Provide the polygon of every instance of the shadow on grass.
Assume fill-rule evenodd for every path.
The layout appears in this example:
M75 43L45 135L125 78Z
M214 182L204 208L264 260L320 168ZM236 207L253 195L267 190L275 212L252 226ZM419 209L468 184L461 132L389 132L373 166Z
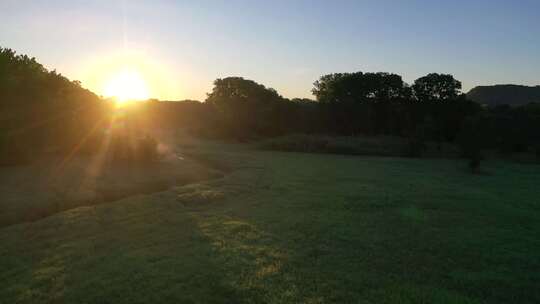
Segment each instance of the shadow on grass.
M189 160L179 160L140 165L110 165L101 167L97 170L92 168L94 160L86 158L76 158L59 166L50 162L21 167L3 168L0 172L0 191L3 197L0 203L0 228L20 223L40 220L48 216L77 207L102 204L114 201L131 196L164 191L172 187L217 178L223 177L223 173Z
M63 212L37 222L8 227L0 230L0 242L5 245L0 250L0 277L4 283L0 287L0 302L15 303L153 303L161 302L178 303L245 303L244 295L231 285L213 248L198 225L176 200L174 194L168 192L122 200L114 204L79 208Z

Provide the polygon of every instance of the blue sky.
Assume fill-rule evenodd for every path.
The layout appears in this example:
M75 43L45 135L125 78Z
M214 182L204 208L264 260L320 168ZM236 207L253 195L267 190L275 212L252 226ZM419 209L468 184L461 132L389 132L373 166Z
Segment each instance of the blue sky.
M154 86L167 85L153 90L155 97L166 99L204 99L214 79L229 76L243 76L274 88L287 97L310 97L311 84L320 76L330 72L383 71L398 73L409 83L430 72L450 73L463 82L465 91L477 85L508 83L540 85L540 0L506 1L499 0L409 1L315 1L280 1L142 1L114 0L78 1L0 0L0 45L34 56L48 68L54 68L70 78L80 80L90 89L100 91L95 78L102 74L93 68L129 53L133 60L147 61L153 67Z

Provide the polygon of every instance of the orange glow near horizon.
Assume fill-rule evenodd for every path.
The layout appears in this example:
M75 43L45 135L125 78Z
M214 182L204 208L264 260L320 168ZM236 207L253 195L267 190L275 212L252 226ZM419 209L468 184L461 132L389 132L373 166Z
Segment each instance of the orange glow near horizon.
M134 69L130 68L125 68L120 71L115 73L106 81L103 89L103 93L105 97L116 99L120 104L130 101L136 101L145 100L150 98L150 92L146 81L141 73Z
M127 51L106 51L96 54L81 64L77 74L84 87L105 98L111 98L117 101L119 105L125 104L131 101L146 100L151 98L175 100L180 98L185 92L179 85L182 81L177 81L178 77L176 71L170 69L166 66L154 59L158 57L144 51L129 50Z

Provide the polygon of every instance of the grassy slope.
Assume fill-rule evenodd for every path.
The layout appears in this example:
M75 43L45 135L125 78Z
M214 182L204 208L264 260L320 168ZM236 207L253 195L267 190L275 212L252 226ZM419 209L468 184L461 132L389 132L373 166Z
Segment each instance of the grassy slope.
M0 192L2 196L0 203L0 228L19 223L38 220L59 212L82 206L93 205L113 201L136 194L157 192L165 190L171 186L204 180L221 176L221 173L217 172L190 160L181 160L170 152L168 156L158 162L149 164L142 163L128 164L104 162L99 156L79 156L71 158L67 161L51 158L20 166L0 167Z
M73 209L38 221L0 229L0 302L135 303L139 302L236 303L243 302L286 303L295 302L318 303L334 302L339 303L534 303L540 301L540 293L535 287L540 278L540 214L539 197L540 167L500 163L488 164L491 175L479 176L467 174L462 164L452 160L419 160L260 152L228 147L223 145L200 151L195 147L191 153L200 159L232 170L225 178L176 188L170 191L128 198L110 204Z

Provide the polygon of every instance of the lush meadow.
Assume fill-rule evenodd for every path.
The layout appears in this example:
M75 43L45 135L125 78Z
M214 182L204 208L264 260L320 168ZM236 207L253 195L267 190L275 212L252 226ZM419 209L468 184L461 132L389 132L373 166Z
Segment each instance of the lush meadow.
M0 229L0 303L136 303L159 302L209 303L537 303L540 299L536 284L540 279L540 207L537 201L540 167L499 161L486 161L483 174L470 174L464 161L448 159L417 159L351 156L260 151L250 146L208 143L179 145L178 150L185 158L202 166L223 172L223 177L169 188L165 191L131 196L104 204L85 206L63 211L33 222L23 222Z

